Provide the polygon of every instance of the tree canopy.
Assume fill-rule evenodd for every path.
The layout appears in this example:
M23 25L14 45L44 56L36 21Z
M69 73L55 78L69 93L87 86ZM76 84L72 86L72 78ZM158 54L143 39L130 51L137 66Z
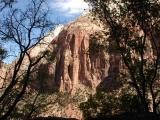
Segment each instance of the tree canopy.
M136 90L137 94L140 99L144 109L144 113L145 112L153 111L149 109L150 103L146 100L150 97L153 110L154 113L157 113L160 102L159 98L160 92L160 84L159 72L160 58L159 53L160 41L159 37L160 29L159 25L160 21L160 4L159 0L86 0L90 4L92 8L92 12L95 13L95 17L98 17L102 21L104 25L110 29L110 38L112 38L112 41L115 41L116 47L120 54L123 61L126 67L130 77L130 83Z

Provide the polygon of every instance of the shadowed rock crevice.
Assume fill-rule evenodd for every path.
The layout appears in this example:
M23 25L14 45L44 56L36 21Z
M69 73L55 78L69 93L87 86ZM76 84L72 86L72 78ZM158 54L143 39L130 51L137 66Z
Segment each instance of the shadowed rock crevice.
M117 89L122 86L120 79L119 81L118 79L120 71L121 63L121 56L119 52L117 50L116 44L114 40L109 40L108 52L109 56L109 61L108 66L109 64L108 74L101 83L97 86L97 90L102 90L109 91L107 90L111 91L115 89Z

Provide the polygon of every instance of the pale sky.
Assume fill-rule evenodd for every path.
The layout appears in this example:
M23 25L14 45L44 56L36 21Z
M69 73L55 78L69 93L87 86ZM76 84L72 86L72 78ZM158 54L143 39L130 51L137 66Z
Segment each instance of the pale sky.
M85 0L52 0L51 5L51 7L57 11L58 11L65 16L73 16L77 14L81 14L85 9L88 9L88 4L83 1Z

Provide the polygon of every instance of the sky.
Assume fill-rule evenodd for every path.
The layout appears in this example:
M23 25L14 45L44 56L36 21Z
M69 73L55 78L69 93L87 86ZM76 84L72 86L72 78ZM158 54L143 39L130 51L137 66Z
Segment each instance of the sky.
M52 16L54 20L61 23L62 21L62 23L66 23L75 19L80 15L84 12L83 11L89 8L87 3L84 2L84 0L48 0L49 2L50 7L53 13Z
M72 17L76 15L81 14L84 10L88 8L88 4L86 3L82 0L50 0L51 2L51 4L50 5L53 10L55 9L57 11L61 12L63 16L68 17Z
M51 19L52 17L53 21L63 23L68 23L70 21L75 19L83 13L83 11L89 8L87 3L82 0L46 0L50 8L51 12ZM18 7L23 9L26 5L27 5L29 0L17 0L18 2L17 8Z
M49 6L51 11L50 17L52 21L58 24L67 24L69 22L74 20L83 13L83 11L89 8L87 3L84 2L84 0L47 0ZM16 49L16 45L14 45L11 43L8 44L3 46L6 48L7 48L8 52L9 53L7 58L3 61L6 63L10 63L17 57L18 53L18 49ZM28 4L28 0L18 0L18 4L16 4L18 8L22 8L23 9Z

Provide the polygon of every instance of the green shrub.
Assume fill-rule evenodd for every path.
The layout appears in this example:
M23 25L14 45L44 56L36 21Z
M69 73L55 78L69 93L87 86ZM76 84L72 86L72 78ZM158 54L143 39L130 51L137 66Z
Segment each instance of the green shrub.
M119 103L118 97L113 93L114 94L108 94L104 92L99 92L94 95L90 95L89 99L88 100L88 101L81 103L79 107L80 107L80 110L82 110L84 119L95 118L93 117L100 116L111 115L115 113L118 109Z
M119 114L127 112L142 112L143 110L143 106L142 106L138 96L134 94L130 91L131 92L127 92L129 91L120 93L118 91L114 91L110 93L103 92L101 91L102 92L98 92L95 94L90 96L87 101L80 104L80 109L83 113L83 116L85 120L93 118L100 116L100 117L104 116L113 115Z
M142 112L143 110L143 106L141 104L139 97L137 95L133 95L128 93L126 93L122 95L120 99L121 103L121 110L125 112Z

